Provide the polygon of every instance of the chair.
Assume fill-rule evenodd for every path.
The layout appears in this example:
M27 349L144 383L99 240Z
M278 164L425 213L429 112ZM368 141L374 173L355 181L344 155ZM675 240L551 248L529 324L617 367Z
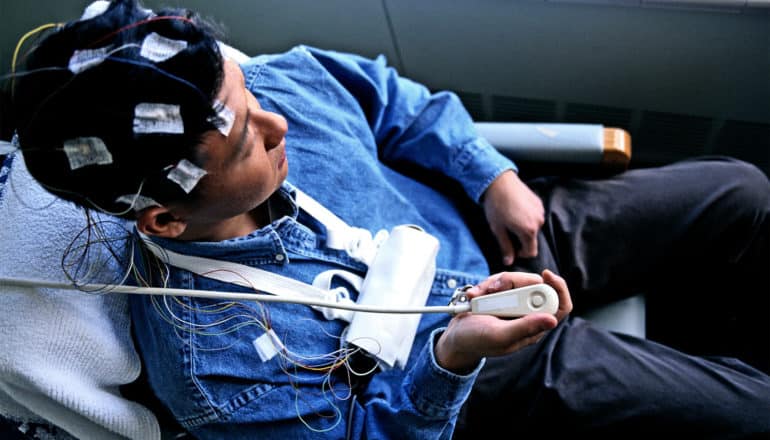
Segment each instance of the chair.
M630 159L630 137L623 130L584 124L477 123L478 132L513 160L555 163L569 162L614 169L625 169ZM6 180L11 171L17 189L29 197L46 194L29 177L20 157L10 156L17 161L12 170L7 166L0 175L0 211L7 212L4 220L16 223L47 225L44 236L65 243L78 232L81 219L73 206L54 206L55 211L64 216L66 221L50 222L51 210L22 209L17 205L15 210L8 210L12 195ZM48 311L59 300L70 320L78 320L78 306L90 316L105 314L96 322L100 323L116 313L128 313L124 301L120 300L112 304L91 298L82 301L74 299L71 292L63 292L61 297L45 288L29 295L5 286L0 288L7 299L14 295L20 298L17 304L20 308L30 307L30 302L46 305ZM582 316L608 329L643 337L645 333L645 316L644 297L640 295L586 313ZM88 419L74 408L65 408L71 423L60 420L50 421L82 433L102 430L98 420ZM122 399L131 410L131 417L139 417L150 427L153 423L148 410L123 398L116 390L95 389L83 392L97 392L114 404ZM115 334L109 344L133 363L137 363L135 350L125 335ZM29 408L30 412L39 415L58 413L62 403L41 399L38 407ZM44 260L37 263L50 265L58 263L49 249L44 252L30 252ZM34 262L19 273L10 272L11 267L3 267L7 276L22 276L37 267ZM12 238L6 237L5 242L24 240L22 230ZM0 398L19 403L17 398L0 392ZM118 317L118 328L126 328L125 319ZM161 425L164 439L174 436ZM27 372L12 371L7 373L18 376ZM0 401L0 410L6 407L4 402ZM31 396L40 391L32 388ZM32 401L27 399L24 404L30 405ZM10 339L5 339L7 349ZM102 345L102 350L111 348ZM110 327L105 323L100 327Z
M593 169L601 167L611 171L627 169L631 158L631 141L629 133L622 129L593 124L559 123L533 123L477 122L475 125L478 133L505 155L515 160L553 164L574 164L588 166Z
M131 340L127 297L120 295L91 295L57 289L0 285L0 304L4 312L0 321L0 417L12 415L16 422L24 420L27 434L14 429L20 423L0 423L0 438L16 439L47 438L63 439L82 438L152 438L160 429L154 414L144 406L126 399L118 388L136 379L141 369L140 360ZM3 223L0 229L0 277L37 279L63 283L69 282L62 269L62 257L68 244L85 226L84 212L73 205L54 198L35 182L27 171L21 153L7 156L0 171L0 217ZM112 268L94 274L93 282L114 282L116 270ZM116 429L113 422L118 416L121 422Z

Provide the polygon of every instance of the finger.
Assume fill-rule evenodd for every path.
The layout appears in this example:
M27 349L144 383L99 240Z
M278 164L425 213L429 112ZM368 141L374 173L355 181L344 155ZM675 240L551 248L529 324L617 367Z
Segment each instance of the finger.
M505 266L509 266L513 264L514 258L514 248L507 231L505 228L493 227L492 231L498 243L502 257L502 264Z
M489 277L477 285L466 291L469 297L474 297L489 293L497 292L516 288L534 284L543 283L542 277L536 273L516 272L500 272Z
M518 253L520 257L532 258L537 256L538 252L537 229L533 232L528 232L522 233L517 235L521 243L521 248Z
M521 272L501 272L498 279L501 285L501 290L513 289L530 285L542 283L544 282L543 278L537 273Z
M546 284L551 285L557 291L559 298L559 308L556 315L559 320L563 319L568 314L572 311L573 305L566 281L562 277L547 269L543 271L543 278Z
M501 290L504 290L503 283L501 279L504 273L505 272L494 274L489 277L481 282L466 292L470 294L474 294L473 296L483 295L484 294Z
M539 313L525 316L519 319L508 321L502 321L501 330L503 333L503 340L501 340L499 345L502 349L501 354L506 353L510 353L533 343L540 339L545 332L555 327L558 323L557 319L552 315Z

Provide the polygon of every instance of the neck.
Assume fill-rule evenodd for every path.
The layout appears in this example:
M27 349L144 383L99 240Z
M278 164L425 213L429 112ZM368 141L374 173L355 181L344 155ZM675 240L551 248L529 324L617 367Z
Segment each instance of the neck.
M241 237L245 236L270 223L269 213L266 202L253 210L227 219L215 222L195 224L188 224L186 229L177 239L185 241L207 241L212 242Z

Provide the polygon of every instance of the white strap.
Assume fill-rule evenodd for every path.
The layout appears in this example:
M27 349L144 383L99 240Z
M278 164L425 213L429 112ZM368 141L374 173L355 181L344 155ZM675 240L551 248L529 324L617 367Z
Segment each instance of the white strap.
M341 295L338 290L322 289L306 283L260 269L241 264L181 254L165 249L145 238L148 249L156 256L167 264L213 279L250 288L274 295L292 298L308 298L335 303L355 304L347 295ZM326 319L344 319L348 321L352 318L352 314L348 311L315 306L311 306L323 312Z
M348 282L356 291L360 291L363 284L363 278L348 271L332 269L322 272L316 276L312 285L320 289L327 290L331 289L332 281L334 277L339 277Z
M322 272L316 276L313 282L314 287L327 291L331 291L335 293L337 302L345 302L352 301L346 288L341 286L331 289L332 283L334 277L339 277L346 281L359 293L363 284L363 278L348 271L332 269ZM326 319L342 319L348 322L352 321L354 314L353 310L346 310L330 308L320 308L319 306L318 310L322 311Z
M346 250L349 241L349 237L355 233L351 227L329 210L308 195L295 187L296 195L296 202L300 208L304 210L310 215L323 224L326 229L327 235L326 246L333 249Z
M326 232L326 247L338 250L343 250L352 258L369 266L374 258L379 247L388 238L388 231L380 230L373 237L370 231L362 228L352 227L307 194L295 187L297 205L308 214L324 225Z

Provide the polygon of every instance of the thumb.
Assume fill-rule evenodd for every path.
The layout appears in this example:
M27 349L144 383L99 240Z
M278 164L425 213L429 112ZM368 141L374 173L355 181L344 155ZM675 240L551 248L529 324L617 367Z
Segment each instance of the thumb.
M508 329L504 352L510 353L538 341L546 331L554 328L558 323L557 319L552 315L543 313L535 313L524 317L506 322Z

